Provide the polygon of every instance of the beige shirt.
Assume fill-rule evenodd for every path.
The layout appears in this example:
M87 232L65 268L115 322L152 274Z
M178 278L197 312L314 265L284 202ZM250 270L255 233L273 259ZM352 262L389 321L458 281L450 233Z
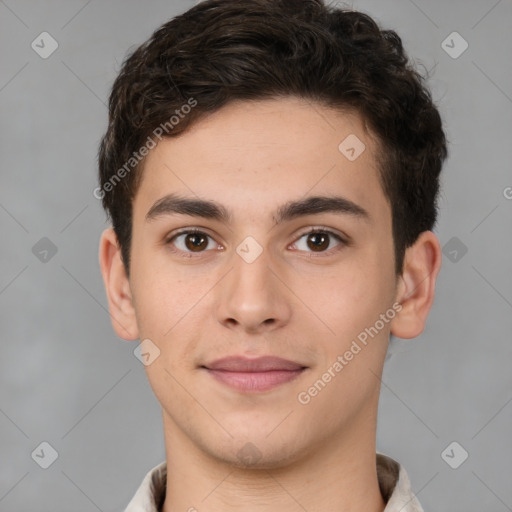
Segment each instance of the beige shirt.
M390 457L377 453L377 473L380 490L386 505L384 512L424 512L421 506L412 491L409 479L403 467ZM166 482L166 462L163 462L148 472L139 488L124 512L160 512L165 498Z

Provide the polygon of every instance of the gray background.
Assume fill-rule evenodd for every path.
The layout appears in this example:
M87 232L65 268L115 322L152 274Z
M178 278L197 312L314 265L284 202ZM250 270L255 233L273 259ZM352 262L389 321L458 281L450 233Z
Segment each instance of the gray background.
M98 263L98 240L107 223L99 202L94 197L97 146L107 124L106 102L110 86L127 51L145 40L161 23L193 5L195 1L56 1L0 0L0 131L1 186L0 191L1 266L0 277L0 511L110 511L124 508L148 470L165 459L160 410L145 377L143 366L132 354L138 343L119 340L112 330ZM501 512L512 509L512 370L512 274L511 270L512 236L512 108L512 3L508 0L443 1L409 0L360 0L351 5L374 16L383 26L398 30L410 55L431 72L430 84L442 113L450 143L450 156L444 170L440 220L436 229L445 253L435 301L426 330L416 341L394 340L384 371L378 426L378 450L399 460L406 469L425 511ZM30 47L43 30L49 32L60 46L45 60ZM58 452L58 459L45 471L30 455L45 440ZM440 45L456 30L470 46L456 59ZM463 448L470 457L455 470L440 455L453 440L459 444L446 460L460 462ZM58 253L44 257L32 247L45 236L55 244ZM462 39L447 39L452 54L462 48Z

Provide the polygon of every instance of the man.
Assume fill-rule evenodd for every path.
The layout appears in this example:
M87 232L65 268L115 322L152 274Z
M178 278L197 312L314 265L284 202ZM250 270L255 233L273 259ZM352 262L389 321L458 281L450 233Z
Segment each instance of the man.
M126 60L111 92L109 125L99 151L100 185L96 191L114 225L103 233L100 245L100 262L115 331L121 338L141 341L140 352L152 388L162 407L167 460L149 472L126 511L326 511L409 512L422 510L403 467L391 458L376 452L376 427L380 380L390 335L411 339L422 333L432 302L442 254L434 232L439 174L447 152L440 117L419 75L409 65L397 34L382 30L365 14L328 7L320 0L206 0L162 26Z

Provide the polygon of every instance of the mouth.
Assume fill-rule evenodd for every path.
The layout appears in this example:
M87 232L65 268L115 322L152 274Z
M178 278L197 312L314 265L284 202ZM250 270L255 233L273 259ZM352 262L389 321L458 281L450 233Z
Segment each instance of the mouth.
M301 364L285 359L269 356L251 359L244 357L231 357L223 358L201 367L207 371L212 377L223 384L242 392L250 393L267 391L276 387L292 381L302 374L308 368Z

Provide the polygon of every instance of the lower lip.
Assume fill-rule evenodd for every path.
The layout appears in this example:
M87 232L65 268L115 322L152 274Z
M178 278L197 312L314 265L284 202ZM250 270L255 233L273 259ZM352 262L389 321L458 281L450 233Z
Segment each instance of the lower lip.
M257 392L266 391L293 380L299 376L306 368L296 370L277 370L261 372L238 372L219 370L215 370L207 369L208 373L221 382L233 388L243 392Z

